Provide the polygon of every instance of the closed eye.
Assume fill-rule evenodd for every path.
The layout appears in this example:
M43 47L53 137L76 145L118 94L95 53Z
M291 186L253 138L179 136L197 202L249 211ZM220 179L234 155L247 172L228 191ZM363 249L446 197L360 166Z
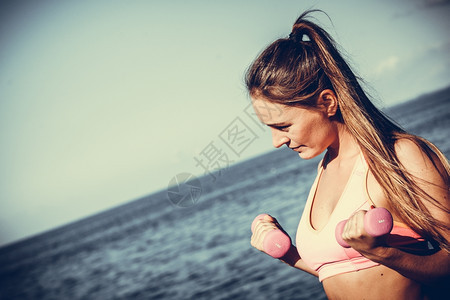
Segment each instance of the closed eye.
M284 131L288 131L288 129L290 126L291 125L286 125L284 126L270 126L273 128L277 130Z

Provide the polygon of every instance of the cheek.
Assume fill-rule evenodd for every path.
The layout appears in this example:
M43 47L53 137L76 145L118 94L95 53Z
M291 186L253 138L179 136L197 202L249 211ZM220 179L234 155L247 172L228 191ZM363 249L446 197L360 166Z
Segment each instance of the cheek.
M315 136L320 130L321 132L322 127L319 123L313 120L307 120L309 121L304 120L306 121L299 124L295 127L295 133L298 137L308 139Z
M315 135L317 138L326 139L330 134L330 127L326 125L329 125L327 124L317 124L319 125L315 126Z
M305 139L306 135L306 131L301 127L295 127L290 130L288 135L290 139L291 140L297 144L301 144L304 139Z
M292 139L295 141L298 141L298 143L304 143L310 146L328 145L332 139L332 126L328 120L316 119L295 128L292 135Z
M319 138L322 143L326 144L325 146L327 147L333 142L334 138L334 130L330 122L323 122L318 130L317 129L316 137L318 140Z

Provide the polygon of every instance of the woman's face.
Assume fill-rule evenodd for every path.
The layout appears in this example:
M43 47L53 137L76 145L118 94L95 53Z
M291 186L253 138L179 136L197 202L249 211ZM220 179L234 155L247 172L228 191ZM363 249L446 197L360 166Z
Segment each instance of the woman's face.
M311 109L292 106L288 106L272 102L262 99L252 99L253 107L261 122L270 127L272 132L272 138L274 147L278 148L285 144L294 151L298 153L301 158L306 159L310 159L320 154L337 141L337 127L335 122L331 121L325 108L323 109Z

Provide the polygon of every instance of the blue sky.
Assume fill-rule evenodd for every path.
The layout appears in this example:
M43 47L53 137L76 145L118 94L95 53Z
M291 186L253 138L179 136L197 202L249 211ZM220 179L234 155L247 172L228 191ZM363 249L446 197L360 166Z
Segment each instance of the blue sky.
M205 172L193 159L201 157L213 145L235 163L272 149L269 132L258 127L248 115L248 99L243 82L243 74L250 63L263 48L277 38L287 36L293 23L300 13L309 8L319 8L327 12L333 23L320 13L317 18L343 48L354 68L365 81L378 106L385 107L449 85L450 77L449 1L440 0L322 1L253 1L19 1L0 4L0 165L0 245L44 231L165 188L174 175L184 172L200 175ZM237 122L245 123L255 135L250 144L236 154L223 142L223 132Z

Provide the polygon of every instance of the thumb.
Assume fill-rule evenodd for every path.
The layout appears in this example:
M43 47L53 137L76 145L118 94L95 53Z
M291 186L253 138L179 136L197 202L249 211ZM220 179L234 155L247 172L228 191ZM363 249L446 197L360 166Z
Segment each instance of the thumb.
M269 216L268 214L264 216L263 220L269 221L275 223L277 222L275 218L273 218L270 214Z

